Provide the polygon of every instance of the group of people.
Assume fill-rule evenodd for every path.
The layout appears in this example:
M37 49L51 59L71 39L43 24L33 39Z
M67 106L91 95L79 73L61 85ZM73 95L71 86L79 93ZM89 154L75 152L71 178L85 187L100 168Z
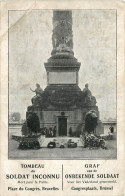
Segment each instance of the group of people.
M45 135L45 137L56 137L56 127L55 125L52 129L52 127L48 128L44 127L45 128L41 128L41 131L42 135ZM70 126L69 131L69 136L72 137L73 136L72 129Z
M42 135L45 135L45 137L56 137L56 127L51 128L53 127L48 128L44 127L45 128L41 128Z

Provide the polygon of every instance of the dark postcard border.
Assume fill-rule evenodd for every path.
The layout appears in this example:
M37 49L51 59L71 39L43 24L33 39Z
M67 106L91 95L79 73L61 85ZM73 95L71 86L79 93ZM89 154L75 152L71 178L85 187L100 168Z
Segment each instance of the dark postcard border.
M51 159L47 158L40 158L42 159L36 158L29 158L31 159L27 158L28 159L24 158L10 158L9 155L9 11L28 11L26 10L8 10L8 160L117 160L118 156L117 151L118 153L117 149L118 145L117 130L117 9L35 9L32 11L47 10L47 11L52 10L115 10L116 12L116 158L104 158L106 159L100 158L94 159L93 157L92 159L86 158L76 158L78 157L74 158L55 158Z

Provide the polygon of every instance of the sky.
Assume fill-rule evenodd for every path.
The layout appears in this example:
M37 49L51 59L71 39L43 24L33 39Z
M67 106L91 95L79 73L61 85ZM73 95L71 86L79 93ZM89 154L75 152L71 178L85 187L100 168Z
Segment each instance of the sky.
M81 64L79 72L79 86L82 91L87 82L92 93L96 98L100 113L100 119L116 118L116 10L72 10L73 24L73 45L74 55ZM30 91L30 88L35 89L35 84L39 83L43 90L47 84L47 78L46 71L44 67L44 64L51 55L52 47L52 18L53 14L52 10L32 10L31 12L21 11L9 11L9 112L21 112L21 119L25 119L27 107L31 104L31 99L34 95L34 93Z

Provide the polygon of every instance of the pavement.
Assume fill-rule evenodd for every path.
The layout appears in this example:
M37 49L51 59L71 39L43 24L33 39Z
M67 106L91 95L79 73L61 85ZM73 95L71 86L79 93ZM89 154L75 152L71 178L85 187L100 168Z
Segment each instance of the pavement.
M64 160L70 160L70 159L74 160L78 159L85 160L83 159L93 160L106 159L104 160L111 159L116 159L117 157L117 141L115 140L110 140L106 141L107 150L99 148L97 149L90 149L80 146L76 148L56 148L50 149L46 147L41 147L40 149L34 150L29 150L31 149L25 150L19 150L18 147L19 143L16 141L11 139L11 135L10 134L9 141L9 159L17 159L24 160L22 159L29 160L36 160L34 159L41 160L53 160L57 159ZM79 140L79 138L75 138L75 140Z

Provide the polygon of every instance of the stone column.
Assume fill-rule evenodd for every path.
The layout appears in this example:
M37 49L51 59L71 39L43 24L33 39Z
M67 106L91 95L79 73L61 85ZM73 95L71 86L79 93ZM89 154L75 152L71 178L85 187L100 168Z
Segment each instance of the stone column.
M72 11L54 11L53 14L53 29L52 42L53 48L52 52L52 56L59 55L57 54L61 55L61 54L65 55L67 54L72 56L74 55L73 50L73 42L72 25Z

